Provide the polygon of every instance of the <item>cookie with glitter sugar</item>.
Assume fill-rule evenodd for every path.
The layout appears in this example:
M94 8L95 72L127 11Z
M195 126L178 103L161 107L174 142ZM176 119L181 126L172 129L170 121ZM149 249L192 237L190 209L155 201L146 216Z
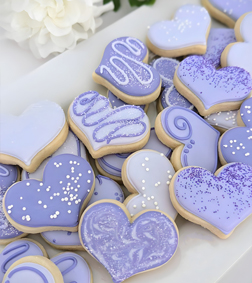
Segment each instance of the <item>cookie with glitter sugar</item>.
M79 228L79 234L82 244L89 253L99 262L105 267L110 274L114 283L119 283L134 275L160 267L169 261L175 253L178 245L178 230L176 225L172 219L166 214L158 210L149 210L143 211L137 214L132 218L124 205L116 201L109 201L105 200L94 203L86 209L81 218Z
M38 256L36 255L47 257L47 253L43 246L35 240L26 238L28 239L23 239L15 241L6 246L3 250L0 255L0 266L1 264L0 273L0 281L2 282L4 276L7 271L12 264L18 260L24 257L29 256Z
M67 138L61 147L56 151L49 157L43 161L36 171L32 173L28 173L27 171L23 170L21 175L21 179L23 180L32 179L36 179L41 180L43 177L43 172L45 167L47 163L52 157L62 154L73 154L81 157L87 160L87 155L85 147L83 144L74 133L70 130L69 130Z
M214 67L211 63L201 56L190 56L183 60L178 67L174 76L174 84L177 90L195 106L200 114L200 115L205 116L217 112L222 111L237 110L245 99L250 95L252 88L252 79L249 73L243 69L238 67L227 67L217 70Z
M111 105L112 109L115 109L121 106L127 105L127 103L126 103L117 97L110 91L108 90L107 96ZM145 104L147 105L138 105L147 113L149 105L150 104Z
M3 164L0 163L0 195L3 195L8 188L13 184L18 181L20 177L20 173L18 167L16 166L11 165Z
M131 153L127 153L123 154L115 154L107 155L101 158L95 160L95 163L98 170L101 174L110 178L120 183L122 183L121 173L123 164L124 162L128 157ZM172 150L168 147L162 143L161 143L157 137L155 131L155 127L151 128L150 135L149 139L147 143L142 149L148 149L157 151L164 154L167 158L170 158Z
M156 133L161 142L174 149L171 157L171 161L176 171L183 167L190 166L200 166L212 172L216 171L218 159L218 152L217 150L220 133L206 122L206 121L193 111L188 109L177 106L173 106L162 111L157 117L155 123Z
M239 18L235 25L235 34L238 42L236 43L230 44L226 47L221 56L221 64L223 67L228 66L237 66L242 68L249 72L252 78L252 52L251 54L252 46L252 37L251 33L252 19L252 12L245 14ZM251 5L252 6L252 2L251 0ZM251 8L251 12L252 11L252 7Z
M231 28L234 28L236 21L244 14L250 11L252 11L252 1L250 0L246 1L236 0L228 0L230 1L222 0L201 0L202 5L206 8L211 16Z
M68 112L68 119L70 126L73 131L86 146L93 158L99 158L107 154L128 152L137 150L143 147L148 142L150 131L150 125L148 116L145 113L139 106L129 105L122 106L115 109L111 109L108 99L93 90L82 94L76 98L70 106Z
M215 113L209 115L204 117L205 121L211 125L215 128L222 133L232 128L237 127L237 118L238 110L234 110L232 111L222 111Z
M238 119L237 117L239 127L234 128L227 131L222 135L219 141L219 155L220 161L222 165L233 162L241 162L248 165L252 166L252 97L243 102L240 109L238 115Z
M64 252L53 257L51 260L59 269L60 270L63 277L65 283L92 283L93 281L92 273L91 269L85 259L81 256L75 253L71 252Z
M173 219L177 217L177 212L171 203L169 193L169 184L175 172L171 163L164 155L156 151L148 150L141 150L129 156L123 164L122 175L123 184L131 194L126 199L124 203L132 216L147 209L155 209L163 211Z
M129 104L139 105L148 104L156 100L160 93L161 87L161 81L158 72L152 67L148 65L148 48L138 39L130 37L120 37L110 42L105 49L102 59L99 65L92 75L95 82L104 86L120 99Z
M23 258L22 258L17 261L10 266L5 275L2 283L18 283L22 282L31 283L64 283L63 277L58 267L50 260L45 257L41 256L28 256Z
M252 202L251 198L252 190L252 167L242 163L229 163L221 168L213 174L205 169L198 167L191 167L183 168L175 174L171 182L170 189L171 200L175 208L182 217L209 230L220 238L225 239L229 237L237 226L252 214Z
M152 52L160 56L167 57L177 57L192 54L204 54L206 51L208 37L211 25L211 19L206 9L200 6L192 5L184 5L177 10L173 19L169 21L169 20L157 22L150 26L147 35L147 46Z
M1 139L0 158L0 162L6 164L18 165L29 172L34 172L42 162L46 158L56 151L64 142L67 137L68 131L68 126L63 109L57 104L51 101L42 101L30 105L20 116L16 116L0 113L0 133Z
M3 205L3 209L6 216L12 225L23 232L38 233L51 230L64 230L73 232L77 231L78 219L79 215L83 210L90 199L94 189L94 173L89 163L81 157L69 154L63 154L51 158L44 169L43 181L39 181L34 179L26 180L17 183L10 187L4 196Z

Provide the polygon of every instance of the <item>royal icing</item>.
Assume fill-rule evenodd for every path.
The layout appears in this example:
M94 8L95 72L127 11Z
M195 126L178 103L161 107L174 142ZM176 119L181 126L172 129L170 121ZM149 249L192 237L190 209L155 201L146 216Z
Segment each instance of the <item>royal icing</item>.
M236 127L237 127L237 116L238 110L233 110L235 111L226 111L214 113L204 117L205 121L209 123L210 125L219 127L226 130Z
M229 1L223 0L208 0L213 6L219 10L224 13L229 17L235 21L237 21L240 16L247 12L252 11L252 1L250 0L227 0Z
M31 179L36 179L41 180L43 177L43 172L45 167L47 163L52 157L62 154L73 154L79 156L80 156L85 159L87 158L86 154L86 150L83 144L74 133L70 130L69 131L67 138L61 147L54 153L49 158L45 159L37 169L36 171L32 173L28 173L27 171L23 170L21 175L22 179L22 180Z
M81 207L85 199L90 195L94 180L92 168L86 160L78 156L67 154L63 154L54 157L49 160L44 170L43 181L31 179L22 181L15 184L6 192L5 199L5 209L11 219L17 224L33 228L41 229L41 233L47 226L56 226L64 228L71 227L75 227L78 223L78 218Z
M92 278L91 271L86 261L79 255L75 253L69 252L65 252L54 257L50 259L59 269L60 270L64 280L64 283L92 283Z
M216 177L208 171L202 168L194 167L186 168L179 172L174 181L174 194L178 202L184 209L206 221L217 228L226 235L230 233L247 217L252 213L252 201L251 197L252 191L252 167L239 163L232 163L223 167Z
M147 116L140 107L132 105L125 105L113 110L110 108L108 99L94 91L90 91L82 94L76 98L70 108L69 113L72 121L84 134L88 138L89 142L94 150L97 150L105 146L112 145L125 145L141 141L149 132L149 120Z
M161 121L162 127L165 132L169 137L178 142L184 145L181 155L180 159L182 167L191 166L199 166L205 168L211 172L215 172L217 165L218 158L217 149L218 141L220 134L219 132L207 123L197 114L191 110L177 106L173 106L164 110L161 115Z
M140 272L159 267L169 261L176 251L178 243L178 233L174 223L165 215L159 211L147 211L141 215L131 223L122 208L114 203L105 202L99 203L89 208L85 213L82 219L79 232L82 243L90 254L94 257L107 269L111 276L114 283L119 283L132 276Z
M214 67L211 63L201 56L195 56L189 56L181 62L177 70L177 75L181 83L191 90L202 102L205 108L208 109L212 106L216 105L220 103L242 101L249 95L252 88L252 80L248 72L238 67L228 67L217 70Z
M70 247L68 246L77 247L81 247L81 244L79 239L78 232L60 231L48 231L41 233L42 237L48 242L56 246L60 246L59 247L65 246Z
M117 177L121 177L121 171L123 164L126 159L131 153L126 153L124 154L112 154L101 157L103 158L98 158L97 161L100 166L103 170L109 174ZM170 157L171 153L171 149L160 142L156 135L155 130L154 128L151 128L150 135L150 137L147 143L143 148L144 149L148 149L155 150L159 152L164 154L166 157Z
M54 102L48 101L41 101L30 106L19 116L14 116L5 114L1 114L0 121L0 131L1 141L0 154L5 154L11 156L20 160L27 165L30 165L33 158L52 141L56 138L63 128L66 122L65 116L64 112L60 106Z
M152 44L160 49L165 50L174 50L182 48L189 47L195 45L206 45L206 38L207 32L211 23L211 19L206 9L200 6L190 5L183 5L180 9L176 11L174 18L170 21L161 21L154 24L149 28L148 33L148 38Z
M244 42L239 42L231 46L228 52L226 61L228 66L237 66L243 68L250 73L250 74L252 78L252 52L251 54L252 46L252 37L251 33L252 21L252 12L251 12L244 17L240 25L240 34ZM252 9L252 0L251 2L251 11Z
M221 28L211 28L207 43L207 48L206 53L202 56L207 60L216 68L220 67L220 61L221 55L226 46L231 43L236 42L235 34L233 29Z
M17 166L2 164L0 162L0 194L5 192L11 185L17 181L18 175L18 171Z
M240 113L242 120L246 127L238 127L229 130L225 132L221 138L220 143L220 150L222 155L224 159L227 163L234 162L241 162L252 166L252 97L243 102L240 109Z
M2 282L4 276L9 267L18 260L24 257L29 256L34 256L38 255L40 256L44 256L43 252L39 246L34 242L30 241L26 239L21 239L23 240L18 240L11 243L4 248L0 255L0 263L1 267L0 272L0 281Z
M111 105L112 109L115 109L121 106L127 105L127 103L126 103L117 97L110 91L108 91L108 99ZM139 105L144 111L145 106L146 105Z
M147 56L147 48L140 40L130 37L122 37L114 40L108 44L104 52L102 60L95 73L110 83L122 92L132 96L144 96L152 94L155 90L159 88L160 82L160 77L156 70L141 61Z
M157 209L163 211L168 214L171 218L176 219L177 213L170 201L169 186L171 180L175 172L171 163L164 155L155 151L143 150L131 155L131 157L127 160L125 177L130 184L138 194L132 198L127 202L126 207L132 216L143 210L150 209Z

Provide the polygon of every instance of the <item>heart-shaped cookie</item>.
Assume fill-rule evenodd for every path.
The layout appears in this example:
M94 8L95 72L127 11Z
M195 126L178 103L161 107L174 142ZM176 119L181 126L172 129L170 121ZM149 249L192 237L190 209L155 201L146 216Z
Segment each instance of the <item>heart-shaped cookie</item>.
M175 223L164 212L149 210L138 214L132 218L130 216L124 205L119 202L114 201L99 201L88 207L82 215L79 228L79 235L82 243L86 250L107 269L115 283L119 283L136 274L142 272L157 268L168 262L175 253L178 245L178 231Z
M150 50L156 54L160 56L169 57L176 57L191 54L204 54L206 51L208 34L209 34L211 23L211 19L206 9L200 6L190 5L184 5L176 11L174 18L170 21L161 21L154 24L149 28L147 36L147 45Z
M79 215L91 197L94 187L94 175L90 164L84 159L78 156L67 154L63 154L50 159L44 170L43 181L40 181L32 179L19 182L9 188L4 197L3 208L8 220L18 229L24 232L37 233L50 230L58 230L77 231L78 219Z
M128 191L132 193L124 202L132 217L133 216L141 211L148 209L157 209L163 211L173 219L177 217L177 212L171 204L169 193L169 184L175 172L171 163L163 154L156 151L148 150L141 150L129 156L124 162L122 170L122 179L124 184Z
M224 133L221 137L219 143L219 155L221 163L224 164L232 162L241 162L252 166L252 98L248 98L250 99L245 100L241 106L240 110L238 114L238 125L243 127L237 127L229 130Z
M83 142L85 144L93 158L98 158L111 153L119 153L128 152L140 149L147 143L149 136L150 128L148 116L145 113L139 106L129 105L122 106L112 110L110 106L107 98L94 91L90 91L82 94L75 99L69 108L68 115L70 126L73 131Z
M102 59L100 64L93 74L93 78L95 82L101 84L110 90L114 94L128 104L133 104L137 105L146 104L156 100L160 93L161 85L160 77L157 71L152 67L146 64L148 61L148 51L145 45L138 39L130 37L120 37L110 42L105 49Z
M249 73L243 69L238 67L227 67L217 70L214 67L211 63L201 56L195 56L190 56L183 60L178 67L174 76L174 84L178 91L194 105L202 116L206 116L219 111L226 111L238 109L243 101L250 93L252 89L252 80Z
M161 142L172 148L175 148L171 157L171 161L176 171L183 167L190 166L200 166L212 172L215 172L217 166L218 158L217 146L220 133L197 114L191 110L178 106L174 106L165 109L157 116L155 126L157 135Z
M252 167L241 163L231 163L220 168L214 175L210 172L200 167L191 167L183 168L174 175L170 187L170 194L173 205L180 215L187 219L208 229L222 239L228 238L236 227L252 213Z
M0 134L1 138L0 151L0 162L8 164L17 164L27 171L32 172L36 170L43 160L57 150L64 142L68 133L68 126L66 121L64 112L58 104L50 101L43 101L30 105L20 116L16 116L1 114L0 121Z
M223 67L228 66L237 66L243 68L250 73L252 78L252 37L251 33L252 21L252 12L249 12L240 17L235 26L235 33L238 43L229 44L222 53L221 58L221 64ZM251 3L251 11L252 9L252 1Z

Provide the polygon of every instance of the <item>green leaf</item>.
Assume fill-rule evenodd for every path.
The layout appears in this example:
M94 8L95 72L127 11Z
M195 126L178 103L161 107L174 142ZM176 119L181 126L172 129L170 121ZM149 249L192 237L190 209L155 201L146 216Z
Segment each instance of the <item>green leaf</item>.
M155 2L155 0L129 0L129 2L131 6L135 6L139 7L143 5L153 5Z
M120 0L103 0L103 4L106 4L112 1L113 1L114 5L114 11L117 11L120 7Z

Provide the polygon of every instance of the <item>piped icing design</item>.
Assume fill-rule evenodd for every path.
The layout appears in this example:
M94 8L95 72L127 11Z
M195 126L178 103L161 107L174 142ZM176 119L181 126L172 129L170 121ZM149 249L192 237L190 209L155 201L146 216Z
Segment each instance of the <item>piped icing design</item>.
M69 252L65 252L54 257L50 259L59 269L60 270L63 277L65 283L90 283L92 282L92 278L91 271L86 261L79 255L75 253Z
M41 232L48 227L60 227L64 230L70 227L75 227L78 223L78 217L83 203L92 193L93 184L94 180L93 171L89 163L81 157L69 154L63 154L51 158L44 169L43 181L31 179L22 181L15 184L6 192L4 203L6 212L9 218L18 225L23 225L25 230L31 230L36 227L36 232Z
M195 45L206 45L206 37L208 29L211 23L211 19L206 9L200 6L192 5L184 5L176 11L174 18L170 21L161 21L154 24L149 28L148 33L148 38L152 44L160 49L165 50L174 50L189 47Z
M223 158L227 163L234 162L241 162L252 166L252 98L248 98L250 99L245 100L241 106L240 111L240 115L242 120L246 127L238 127L229 130L225 132L222 136L220 140L219 149Z
M222 0L208 0L214 7L224 13L229 17L235 21L237 21L240 16L247 12L252 11L252 1L250 0L228 0L230 1Z
M248 72L238 67L227 67L217 70L216 71L211 63L201 56L195 56L189 56L181 62L177 70L177 75L181 83L187 87L195 95L200 99L203 104L205 109L208 109L217 104L228 102L236 102L244 100L249 95L252 88L252 80Z
M238 110L234 110L232 111L222 111L208 115L204 117L205 121L209 123L210 125L218 127L224 129L222 130L227 130L238 126L237 123L237 116Z
M220 61L221 55L226 46L231 43L236 42L236 39L235 34L233 29L221 28L211 28L209 36L207 42L207 48L206 53L202 56L208 61L216 68L220 67Z
M103 170L109 174L117 177L121 177L121 172L123 164L126 159L131 153L126 153L124 154L114 154L106 155L101 158L98 158L97 161L100 166ZM155 128L151 128L150 135L149 139L147 143L143 148L144 149L148 149L155 150L161 153L163 153L166 157L170 157L172 150L168 147L159 141L155 132Z
M18 177L18 171L17 166L9 165L0 163L0 194L5 192L11 185L17 181Z
M115 109L121 106L127 105L127 103L126 103L119 98L114 95L111 91L108 91L108 99L112 107L112 109ZM144 111L145 106L146 105L139 105Z
M43 177L43 172L45 167L47 163L52 157L63 154L73 154L81 157L85 159L87 158L86 151L86 150L83 144L74 133L70 130L69 131L67 138L61 147L54 153L49 157L43 161L36 171L32 173L28 173L27 171L23 170L21 175L22 179L22 180L31 179L36 179L41 180Z
M131 155L127 161L125 169L127 171L123 177L123 180L127 179L137 195L132 198L127 202L126 206L132 217L139 212L148 209L157 209L163 211L168 214L171 218L175 219L177 215L177 212L172 205L169 194L169 184L175 172L171 163L164 155L159 153L159 152L147 150L143 150Z
M164 110L161 115L161 121L162 127L168 137L181 144L178 146L184 145L182 150L180 159L182 167L191 166L199 166L204 168L212 172L215 172L217 166L218 156L217 149L218 141L220 133L206 122L197 114L191 110L177 106L173 106Z
M80 224L79 233L83 244L89 253L94 257L107 269L111 276L114 283L119 283L138 273L159 267L169 261L176 251L178 243L178 233L175 224L166 215L159 211L147 211L138 217L131 223L123 209L115 203L104 202L95 204L85 211Z
M109 107L109 100L95 91L90 91L82 94L75 99L69 110L70 117L74 124L82 131L89 141L93 149L96 150L108 145L126 145L140 141L149 133L149 121L147 116L140 107L132 105L125 105L113 110Z
M47 231L42 233L41 232L42 237L48 242L56 246L63 247L65 246L70 247L81 247L81 244L79 239L78 232L62 231Z
M230 234L238 225L252 213L252 167L241 163L231 163L223 167L216 177L205 169L196 167L185 168L176 175L173 187L176 199L181 207L214 226L226 235Z
M18 240L11 243L4 248L0 255L0 266L1 264L0 273L0 281L2 282L4 276L6 272L13 263L22 258L28 256L34 256L38 255L40 256L44 256L44 254L40 247L34 242L26 239L21 239L23 240Z
M59 105L51 101L42 101L31 105L19 116L14 116L5 114L1 114L0 121L0 131L1 141L0 154L4 154L19 159L28 166L30 165L33 158L52 141L56 138L63 128L66 122L64 111Z
M122 92L131 96L146 96L151 94L159 88L160 82L160 77L156 70L150 66L142 62L147 55L147 48L140 40L130 37L120 37L110 42L105 49L101 63L95 71L95 73L110 83Z

